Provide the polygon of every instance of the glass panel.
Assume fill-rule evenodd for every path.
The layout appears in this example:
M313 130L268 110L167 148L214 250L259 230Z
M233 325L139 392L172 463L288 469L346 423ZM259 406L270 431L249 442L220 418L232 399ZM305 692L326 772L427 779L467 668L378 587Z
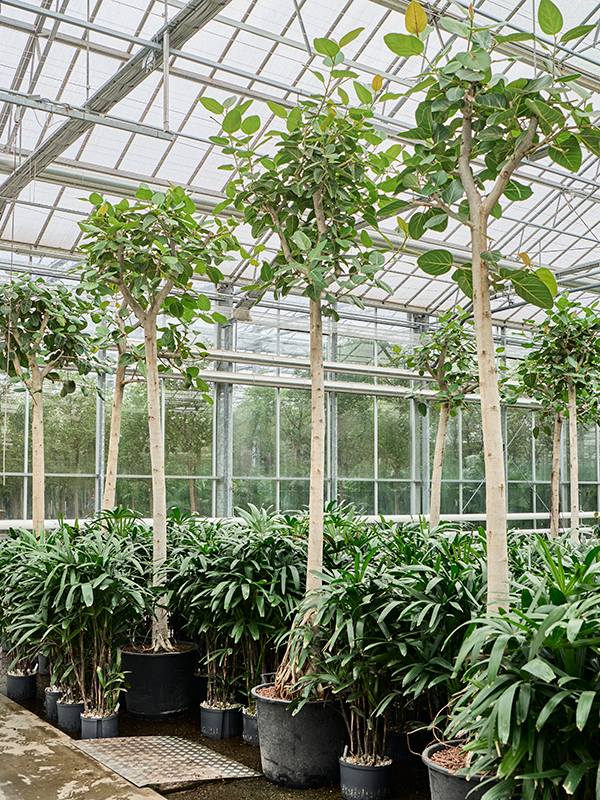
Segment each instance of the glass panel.
M463 513L485 513L485 484L481 483L463 483Z
M548 428L548 431L540 427L537 438L535 438L535 453L536 475L537 480L549 481L551 477L554 424L554 419L550 418L548 421L544 422L544 428ZM540 425L539 415L536 414L535 421L536 426Z
M374 402L372 397L339 393L338 398L338 472L340 477L365 478L372 478L374 474Z
M204 400L199 392L184 389L176 381L171 381L166 384L165 413L165 466L167 475L182 476L212 475L212 461L213 407Z
M285 355L293 357L304 358L309 358L310 354L310 338L308 333L300 331L282 330L280 332L280 349L281 355Z
M301 510L305 509L308 505L309 501L309 481L280 481L280 510L284 511Z
M508 479L523 480L532 479L533 475L532 469L531 422L531 411L517 408L507 408L507 457Z
M83 384L89 393L87 397L78 389L73 393L61 398L60 393L62 388L61 384L52 385L46 381L43 389L44 401L44 452L46 473L95 473L96 402L95 381L87 381ZM64 515L71 518L74 514ZM50 495L47 494L47 506Z
M234 387L233 406L233 473L237 476L275 476L276 464L276 389L268 387Z
M233 503L234 509L238 507L246 509L250 503L260 508L264 508L275 507L276 489L276 485L275 481L249 480L237 479L233 481Z
M0 481L0 519L23 519L24 481L22 477L16 477L6 476L5 482Z
M166 483L167 493L167 508L170 510L174 508L178 509L183 513L199 514L205 516L212 516L212 483L210 479L202 480L190 478L185 480L168 479Z
M533 488L529 485L508 482L508 509L509 513L525 513L533 511Z
M261 353L268 353L275 354L277 347L276 329L255 324L247 324L237 323L237 349L248 352Z
M579 493L580 501L580 510L593 512L598 510L598 491L596 485L580 485ZM583 524L590 524L590 520L582 520Z
M149 445L146 386L142 384L131 384L126 387L124 397L118 465L118 473L122 475L150 475L151 471ZM107 420L107 426L106 435L109 436L110 419L110 404L106 412ZM119 504L128 505L127 501L118 499ZM148 510L149 505L147 500L144 506ZM107 401L109 405L112 401L112 396ZM119 492L117 483L117 497L119 498Z
M410 503L410 483L397 481L385 481L378 483L378 513L386 515L395 515L408 514L411 512Z
M460 513L459 482L454 482L442 481L441 492L441 515L446 514L456 514Z
M597 477L596 436L596 427L592 426L585 428L581 423L578 427L578 443L579 465L579 481L596 481Z
M337 360L341 363L346 362L353 364L373 365L374 361L374 344L373 340L353 338L338 336L338 356Z
M151 479L117 478L116 493L117 504L131 509L136 511L145 517L151 517L152 513L151 508L152 504L151 497Z
M338 498L340 503L350 504L355 506L359 512L367 514L374 514L374 483L367 481L340 480L339 479Z
M409 401L401 399L385 398L378 398L378 474L380 479L389 478L411 478L411 447L410 412Z
M56 519L62 517L69 519L79 519L93 515L95 508L94 498L95 488L95 478L56 478L48 477L45 483L45 511L46 519Z
M309 391L290 389L281 389L280 394L280 472L281 476L297 477L308 476L310 469L311 400L311 396ZM281 508L292 507L283 504L283 499Z
M476 404L467 404L462 410L463 465L463 478L467 480L483 479L485 474L484 469L483 439L482 435L480 406ZM479 507L474 512L479 512Z
M450 479L459 477L459 435L458 414L450 417L446 436L442 474L443 478ZM432 404L429 407L430 464L433 468L435 450L438 430L440 410Z
M16 392L12 385L8 386L4 385L0 394L0 433L2 445L4 451L4 423L6 414L6 446L4 454L5 460L5 467L7 472L23 472L24 466L24 451L25 417L26 396L25 392ZM5 503L4 507L8 513L9 505ZM22 518L22 511L14 518ZM0 469L4 468L0 460Z

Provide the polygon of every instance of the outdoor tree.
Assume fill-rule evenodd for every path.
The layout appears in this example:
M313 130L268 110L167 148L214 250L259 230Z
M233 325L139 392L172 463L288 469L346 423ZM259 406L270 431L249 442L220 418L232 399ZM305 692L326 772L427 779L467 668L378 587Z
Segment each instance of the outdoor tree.
M231 203L249 225L256 240L268 233L276 237L277 254L272 261L262 260L259 283L251 288L263 292L270 286L279 297L296 289L310 301L310 352L312 404L307 591L319 587L322 562L325 435L323 348L323 315L337 316L335 304L345 301L362 306L358 293L371 284L390 292L378 276L391 259L391 246L379 235L377 246L364 226L377 229L382 197L388 198L382 186L391 171L392 175L402 146L381 147L386 136L372 124L374 103L386 99L380 75L368 87L355 80L359 75L343 67L344 56L340 48L354 40L363 29L357 29L343 37L339 44L329 39L315 39L314 49L324 56L329 75L312 72L323 85L322 92L302 101L290 111L270 100L267 106L278 120L257 145L253 136L261 127L260 116L246 116L251 100L234 106L234 98L224 104L210 98L200 98L206 108L222 119L222 135L211 138L232 162L222 167L237 171L227 187L228 200L217 206L217 214ZM361 106L353 107L345 87L352 80ZM279 672L277 683L280 689L294 681L293 669L286 674ZM261 244L255 248L255 257L266 247ZM272 155L264 153L267 142Z
M83 295L63 285L24 275L0 287L0 367L12 382L20 384L31 397L32 417L31 438L32 450L32 521L34 531L39 534L45 523L45 475L43 389L45 381L62 381L62 397L76 390L74 378L59 374L59 370L70 368L73 374L88 374L93 368L93 360L88 348L89 338L86 332L91 305Z
M437 404L439 416L431 479L430 500L430 529L436 528L440 520L442 477L444 456L449 420L465 402L465 396L475 390L478 384L476 349L472 331L467 329L473 325L469 314L458 308L442 315L437 319L434 330L421 333L419 345L405 349L395 346L394 351L399 354L406 367L423 376L428 375L437 387ZM427 408L420 402L419 407Z
M509 80L499 48L505 43L535 38L530 33L498 35L493 28L477 24L472 5L464 22L440 16L439 25L457 38L431 61L426 43L430 30L426 13L418 2L410 2L405 16L406 33L389 33L384 38L389 49L401 58L422 57L428 67L419 80L406 94L421 97L415 112L415 127L402 135L415 142L404 154L404 168L396 182L395 192L405 198L409 208L420 207L400 227L413 239L420 239L427 230L443 231L451 219L467 227L471 242L471 263L455 263L454 253L440 247L418 257L418 265L428 274L435 276L449 273L472 302L477 352L485 458L489 609L508 606L508 567L506 537L506 479L504 466L500 399L493 336L491 295L503 292L509 285L525 301L544 308L552 308L557 283L548 268L533 268L528 254L521 253L522 268L505 263L488 230L489 219L502 216L502 200L521 201L532 195L531 188L515 180L515 172L526 158L541 153L566 170L577 172L582 162L582 147L600 156L600 131L592 124L586 92L576 85L576 76L556 67L557 44L588 33L592 26L580 26L561 35L563 18L551 0L541 0L538 9L538 27L554 44L537 41L537 75Z
M554 426L551 483L550 533L554 538L559 534L560 451L563 422L566 416L569 420L570 496L572 537L577 538L576 530L579 525L579 480L577 419L592 421L598 420L598 398L600 394L600 317L595 310L598 303L585 307L563 295L557 299L554 310L548 312L545 320L533 328L532 339L523 345L530 351L518 365L516 371L518 382L512 389L513 394L525 393L542 404L542 422L553 416Z
M136 193L137 202L132 205L125 199L115 206L94 192L89 198L94 208L88 219L80 224L85 238L81 248L88 258L82 276L82 287L102 298L120 294L139 322L144 333L144 368L147 387L148 421L152 475L153 523L153 580L155 585L161 585L160 568L166 557L166 490L164 456L160 413L159 350L173 354L172 364L185 371L188 380L201 391L207 392L207 385L199 378L199 367L185 367L185 356L190 353L189 331L192 322L199 316L207 322L226 321L221 315L210 313L210 302L205 295L196 291L192 279L196 275L206 275L213 283L223 279L218 267L231 247L237 247L229 226L220 222L212 232L202 227L194 218L195 205L180 186L156 193L143 184ZM153 626L153 646L155 650L172 648L169 642L166 609L159 604ZM159 315L164 315L165 323L159 325Z

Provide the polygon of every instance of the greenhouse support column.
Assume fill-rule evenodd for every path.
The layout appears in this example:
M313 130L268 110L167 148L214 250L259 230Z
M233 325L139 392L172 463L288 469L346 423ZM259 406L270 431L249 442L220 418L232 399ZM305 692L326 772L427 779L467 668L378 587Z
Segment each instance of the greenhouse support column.
M330 478L331 486L330 497L331 501L336 502L340 496L338 479L338 395L336 391L329 394L330 428L329 436L330 446ZM337 324L333 318L330 318L331 331L330 336L330 361L337 362L338 358L338 343ZM334 372L328 375L329 379L333 381L338 381L338 374Z
M216 488L215 499L215 517L231 517L233 513L232 478L233 424L233 385L229 383L218 383L215 388L214 433ZM233 351L233 323L231 317L233 286L227 283L219 284L218 293L224 297L218 301L219 311L229 318L226 324L217 323L215 333L217 349ZM217 362L217 371L233 371L233 364L228 362Z
M96 418L95 469L96 478L95 483L94 509L97 514L102 508L102 501L104 493L105 463L105 391L106 378L104 372L97 375ZM100 354L100 360L104 362L105 356L104 349Z
M30 418L30 397L29 392L25 392L25 414L24 447L24 464L23 468L24 474L23 497L23 520L27 520L29 515L28 512L28 497L29 479L28 475L29 471L29 436L30 426L29 422Z
M508 433L508 428L507 407L503 404L501 407L501 422L502 430L503 448L504 472L507 477L507 490L505 495L506 507L508 512Z
M421 416L421 496L421 514L428 515L430 511L430 408L429 403L426 399L425 403L426 407L426 414Z
M419 477L419 443L417 433L417 423L418 415L416 399L410 398L410 429L411 433L410 442L410 463L411 483L410 514L421 514L421 509L420 503L421 495L421 483ZM410 384L411 389L415 386L412 380Z

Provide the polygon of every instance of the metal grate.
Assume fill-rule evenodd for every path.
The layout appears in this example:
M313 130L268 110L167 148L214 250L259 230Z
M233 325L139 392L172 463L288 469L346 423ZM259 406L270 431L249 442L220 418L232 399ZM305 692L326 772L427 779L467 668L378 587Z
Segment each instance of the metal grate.
M165 736L142 736L74 741L73 744L101 763L139 787L153 785L179 784L229 778L247 778L260 777L259 773L220 754L199 743L181 737Z

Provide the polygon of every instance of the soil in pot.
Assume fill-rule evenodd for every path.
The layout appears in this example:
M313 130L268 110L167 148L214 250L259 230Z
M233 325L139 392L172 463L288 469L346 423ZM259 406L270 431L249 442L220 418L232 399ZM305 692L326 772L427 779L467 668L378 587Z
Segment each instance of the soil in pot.
M101 717L87 716L83 712L80 716L81 720L81 739L109 738L118 737L118 713L108 716Z
M426 748L422 756L423 761L428 768L431 796L432 800L466 800L467 794L470 800L479 800L495 784L485 775L474 775L468 781L465 775L456 774L458 770L466 766L466 755L462 749L462 743L459 739L443 743L436 743ZM480 788L476 785L485 782Z
M121 663L129 685L125 695L126 709L132 716L149 719L162 719L183 713L192 707L194 702L195 684L194 678L198 654L194 645L179 644L174 652L155 653L141 648L134 650L125 649L121 651Z
M9 673L7 675L7 697L17 702L34 700L36 695L36 674L20 675Z
M79 733L81 729L81 714L84 710L84 702L72 703L67 703L59 700L57 703L57 717L59 729L67 733Z
M339 759L348 741L347 734L339 704L335 702L316 701L308 703L294 716L289 701L264 695L274 695L272 684L264 684L251 690L256 704L263 773L268 781L284 787L301 789L320 788L339 781Z
M346 800L384 800L389 796L391 788L391 778L392 764L391 759L383 759L381 763L374 766L369 766L358 764L344 758L340 758L340 786L342 798Z
M63 693L62 690L54 690L50 687L45 689L44 694L45 715L47 719L57 719L57 701L61 698Z
M200 705L201 725L201 731L203 736L215 739L224 739L236 737L242 734L242 711L240 706L235 706L228 708L216 708L202 704Z
M257 715L249 713L244 710L243 713L243 727L242 736L245 743L249 745L258 747L259 745L258 724Z

